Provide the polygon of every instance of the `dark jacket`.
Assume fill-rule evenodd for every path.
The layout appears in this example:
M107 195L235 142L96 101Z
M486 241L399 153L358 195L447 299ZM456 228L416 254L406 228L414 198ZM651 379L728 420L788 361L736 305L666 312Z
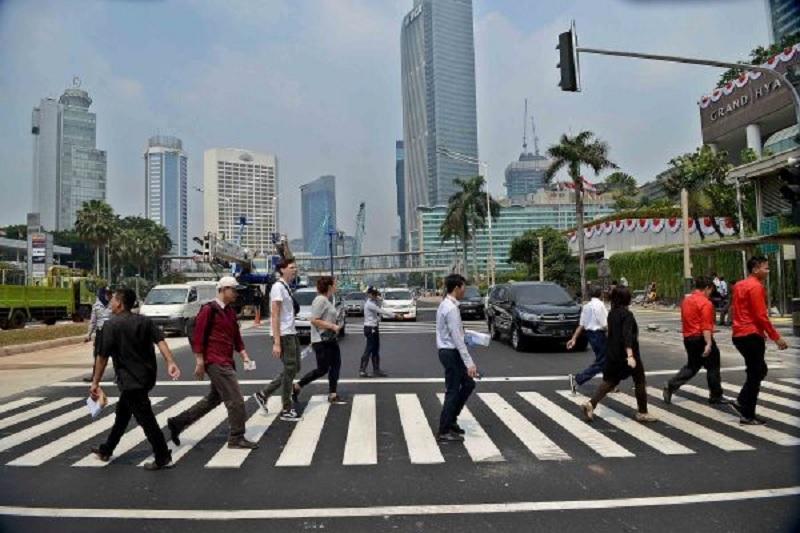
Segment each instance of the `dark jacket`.
M605 381L622 381L631 375L631 369L627 363L627 348L632 348L637 364L641 364L638 337L638 326L633 314L628 308L616 307L610 310L608 318L607 357L603 375Z

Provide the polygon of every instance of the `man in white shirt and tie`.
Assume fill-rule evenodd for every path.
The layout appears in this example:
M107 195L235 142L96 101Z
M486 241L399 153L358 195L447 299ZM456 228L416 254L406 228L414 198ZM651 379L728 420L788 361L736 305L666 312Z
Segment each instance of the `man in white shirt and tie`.
M447 294L438 308L436 318L436 339L439 359L444 368L446 390L437 439L441 441L463 441L464 430L457 425L457 418L475 386L474 378L478 375L477 368L468 351L464 338L464 331L459 309L459 302L464 296L466 281L464 277L458 274L450 274L444 281Z
M595 354L595 360L589 367L577 374L569 374L570 388L574 395L577 391L577 387L588 381L597 374L602 372L605 365L606 355L606 336L608 311L601 299L602 291L599 287L593 287L590 292L591 300L583 306L579 324L572 337L567 343L567 349L573 349L581 333L585 331L588 340Z

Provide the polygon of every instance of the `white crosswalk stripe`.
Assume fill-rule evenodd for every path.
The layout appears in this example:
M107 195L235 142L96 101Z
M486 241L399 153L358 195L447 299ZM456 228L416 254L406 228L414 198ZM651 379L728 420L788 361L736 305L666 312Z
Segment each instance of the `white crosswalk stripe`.
M79 397L65 397L45 404L2 419L0 419L0 430L38 417L83 399Z
M759 402L764 401L779 405L796 409L800 409L800 401L794 400L766 392L762 390L759 393L758 398ZM741 390L741 386L739 386L723 382L722 385L723 389L732 393L737 393Z
M782 401L786 399L774 396L770 394L759 393L759 404L756 409L758 415L778 421L791 426L800 427L800 417L793 416L776 410L771 409L760 404L761 401ZM700 395L705 395L706 391L700 388L690 385L685 385L681 389ZM738 392L739 388L736 388L723 384L723 388L734 390Z
M11 411L30 404L38 402L45 398L39 397L26 397L0 405L0 414L6 412Z
M276 463L276 466L307 466L311 464L330 405L325 395L314 395L310 399L303 413L302 419L298 422L290 422L296 424L288 441Z
M359 394L353 396L351 416L350 418L343 460L343 465L377 465L376 405L375 394Z
M418 464L426 464L443 463L444 459L433 435L417 395L413 394L397 394L396 399L403 431L411 463Z
M779 380L781 381L798 385L800 385L800 378L783 378Z
M464 431L464 444L471 458L476 462L501 462L505 460L500 451L484 430L479 424L467 407L465 406L459 416L458 423ZM445 394L438 394L440 402L444 402Z
M800 388L792 387L776 383L769 381L761 381L761 387L788 394L792 395L796 395L800 396Z
M593 412L595 416L601 418L618 429L626 433L647 445L666 455L694 454L693 450L675 441L636 421L630 416L624 415L599 403ZM559 391L557 392L577 405L585 403L589 399L581 394L572 395L570 391Z
M260 407L248 420L246 424L246 432L245 437L252 442L259 442L268 429L280 412L282 405L282 400L278 397L269 397L267 404L268 413L264 413ZM253 450L247 449L229 448L226 443L205 465L206 468L239 468Z
M227 418L227 411L224 404L220 404L194 423L181 433L180 437L181 445L171 450L173 463L176 463L209 434ZM138 464L143 467L146 463L155 460L152 455Z

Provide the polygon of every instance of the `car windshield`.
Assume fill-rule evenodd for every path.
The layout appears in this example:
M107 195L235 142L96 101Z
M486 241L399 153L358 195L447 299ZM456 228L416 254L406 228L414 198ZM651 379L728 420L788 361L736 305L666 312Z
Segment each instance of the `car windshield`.
M145 305L160 305L181 304L185 302L187 297L188 289L182 288L153 288L148 294L145 300Z
M527 286L517 286L512 289L515 299L518 304L529 305L543 304L560 305L566 305L574 303L573 300L565 290L559 286L555 285L531 285Z
M294 293L295 300L302 306L310 306L317 295L316 291L299 291Z
M475 298L480 297L480 293L477 287L470 287L472 286L465 288L465 292L464 297L467 298Z
M351 293L349 294L345 295L344 300L351 301L365 301L367 297L368 296L364 293Z
M411 300L413 299L411 295L410 291L405 290L401 291L387 291L384 296L384 299L388 301L399 300Z

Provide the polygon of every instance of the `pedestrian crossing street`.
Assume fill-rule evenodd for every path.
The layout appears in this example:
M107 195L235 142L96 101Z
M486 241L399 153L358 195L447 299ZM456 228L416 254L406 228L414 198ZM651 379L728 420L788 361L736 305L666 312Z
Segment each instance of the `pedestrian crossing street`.
M782 378L763 382L757 413L769 420L766 426L739 425L737 417L723 407L707 405L707 390L689 384L673 395L672 405L664 405L659 388L648 387L649 410L660 421L645 425L633 420L637 400L626 392L611 394L595 411L595 423L582 421L579 406L588 398L565 390L547 391L479 392L473 396L458 420L466 434L463 444L437 442L434 434L444 394L418 392L353 394L348 405L330 405L325 395L310 395L299 423L278 422L280 398L270 397L268 415L257 408L247 422L247 438L261 443L258 450L228 449L223 440L227 430L227 412L222 404L181 433L181 446L170 445L174 462L179 463L199 449L209 450L205 443L212 439L213 454L203 465L208 469L238 469L266 454L280 451L272 467L313 467L320 449L332 446L339 450L342 467L373 466L399 460L418 465L436 465L452 459L452 448L462 449L473 463L494 463L514 461L560 461L610 459L634 459L648 455L687 456L714 451L749 452L771 446L788 447L800 445L800 379ZM71 396L50 400L34 395L0 404L0 463L6 467L40 467L48 464L76 468L104 468L117 463L143 466L150 447L138 425L125 432L109 464L82 452L103 439L114 423L113 409L106 408L98 420L89 419L83 397ZM201 396L177 398L158 395L151 398L159 425L166 431L166 420L193 405ZM347 414L346 432L325 430L332 423L331 411L344 410ZM397 417L400 423L389 431L378 431L380 417ZM271 439L270 429L282 423L288 427ZM738 391L738 385L723 383L726 392ZM110 396L111 406L118 400ZM514 450L526 450L522 456Z
M382 321L379 326L381 334L435 334L436 330L436 323L431 321L422 322ZM243 337L262 335L269 335L269 326L268 322L262 322L262 324L242 331ZM488 328L485 321L475 320L466 320L462 322L466 329L477 331L484 333L488 333ZM356 322L351 319L346 323L346 332L350 335L361 335L363 331L363 321Z

